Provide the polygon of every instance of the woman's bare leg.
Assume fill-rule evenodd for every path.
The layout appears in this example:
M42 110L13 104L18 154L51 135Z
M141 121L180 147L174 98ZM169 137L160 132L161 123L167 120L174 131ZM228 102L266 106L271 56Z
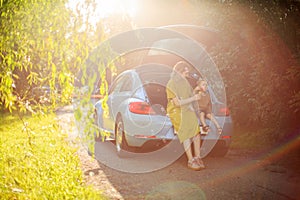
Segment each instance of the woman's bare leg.
M188 139L184 141L183 144L185 152L187 156L188 160L189 161L193 159L193 156L191 146L191 141L192 140Z
M197 159L198 164L202 170L203 169L205 168L205 167L204 163L201 158L200 155L200 151L201 141L200 134L197 134L193 139L194 144L195 156L196 160Z
M196 134L198 135L194 136L193 141L194 149L195 153L195 157L200 157L200 142L201 144L200 138L200 134Z

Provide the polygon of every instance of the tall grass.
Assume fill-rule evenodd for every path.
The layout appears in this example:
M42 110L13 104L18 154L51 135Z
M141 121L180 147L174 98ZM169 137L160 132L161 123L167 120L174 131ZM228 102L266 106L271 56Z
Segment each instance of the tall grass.
M67 136L61 133L56 123L54 114L36 117L28 116L23 117L23 122L18 116L9 114L0 114L0 199L84 199L103 199L100 193L91 187L84 184L83 175L81 170L80 161L74 148L69 146L66 140Z

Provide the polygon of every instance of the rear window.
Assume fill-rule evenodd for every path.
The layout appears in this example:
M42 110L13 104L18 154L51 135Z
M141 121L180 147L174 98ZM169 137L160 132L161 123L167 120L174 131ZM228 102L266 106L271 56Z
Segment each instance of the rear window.
M138 74L143 84L150 83L155 83L163 85L166 85L170 77L172 70L172 68L165 65L153 64L146 64L148 65L144 65L136 69L136 71Z

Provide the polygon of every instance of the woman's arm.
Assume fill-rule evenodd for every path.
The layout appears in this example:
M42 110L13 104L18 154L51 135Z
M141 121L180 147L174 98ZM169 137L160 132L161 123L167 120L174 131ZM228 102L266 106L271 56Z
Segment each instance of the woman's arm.
M185 99L179 99L176 97L172 99L172 101L175 105L176 106L180 106L191 103L194 101L196 101L200 99L202 97L198 94L195 95L189 98Z
M195 94L200 93L198 92L202 90L198 87L200 86L196 86L193 90L193 94Z

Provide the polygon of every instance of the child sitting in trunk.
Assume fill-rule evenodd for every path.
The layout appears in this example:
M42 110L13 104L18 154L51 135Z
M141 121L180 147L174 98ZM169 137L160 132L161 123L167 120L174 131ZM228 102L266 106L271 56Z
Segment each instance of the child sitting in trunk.
M222 130L220 126L215 118L212 113L212 106L211 99L210 95L207 90L208 90L208 82L203 79L199 79L197 82L197 86L195 87L194 92L196 94L200 94L201 98L197 101L196 107L196 111L200 119L201 124L203 127L202 129L204 133L201 134L206 134L210 131L210 127L206 124L205 118L207 118L211 120L215 125L219 134L223 133L222 132Z

